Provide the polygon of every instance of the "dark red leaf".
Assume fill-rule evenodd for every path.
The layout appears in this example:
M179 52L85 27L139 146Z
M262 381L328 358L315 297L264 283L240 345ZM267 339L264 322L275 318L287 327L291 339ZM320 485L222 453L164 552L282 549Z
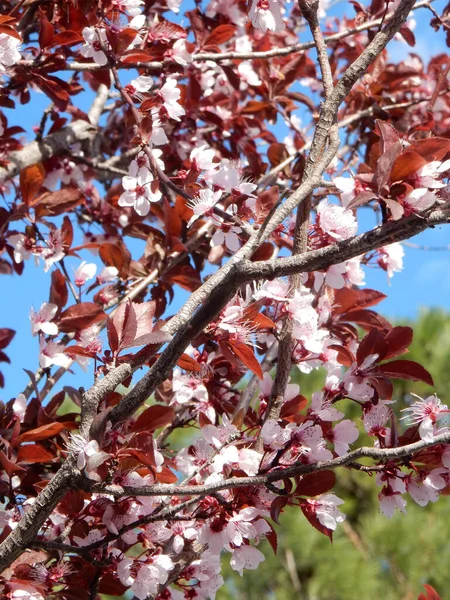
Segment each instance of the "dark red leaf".
M28 207L39 192L46 176L45 169L41 163L38 163L25 168L20 172L20 187L23 200Z
M279 517L287 503L287 497L279 496L273 500L271 505L270 512L270 516L273 521L279 525Z
M431 375L424 367L415 361L405 360L396 360L380 365L380 370L385 376L396 379L401 379L417 381L421 381L431 386L435 386Z
M47 450L42 446L38 444L25 444L20 447L17 456L17 462L26 464L43 463L47 463L52 461L55 457L55 455Z
M41 426L37 428L26 432L17 437L12 444L13 448L17 446L23 442L31 442L38 441L55 437L62 431L68 428L65 423L57 422L53 422Z
M61 309L67 304L68 298L68 289L66 280L64 275L59 269L55 269L51 275L51 284L49 302L57 305Z
M259 379L263 380L263 373L260 365L256 358L253 350L248 346L240 342L234 342L228 341L226 344L233 354L237 356L247 368L251 370Z
M131 427L131 431L136 432L145 431L152 432L172 422L175 415L173 408L162 405L153 405L142 412Z
M186 354L182 354L178 360L177 365L181 368L187 371L196 372L198 373L201 372L201 367L199 363L193 358Z
M314 497L326 493L334 487L336 482L336 477L334 472L330 470L326 471L321 471L314 473L303 475L299 479L295 493L296 496L303 496Z
M412 150L409 146L395 161L392 167L390 179L392 183L405 180L428 162L425 159L417 153Z
M56 34L53 38L51 43L51 47L69 45L75 43L79 43L84 41L83 37L74 31L66 30Z
M220 25L214 29L211 33L206 39L203 44L204 47L211 46L216 46L224 43L230 40L234 35L236 31L236 26L229 24L223 24L225 25Z
M364 360L370 355L377 354L379 361L382 361L388 350L388 346L383 335L379 330L374 328L370 330L368 334L363 338L358 347L356 356L358 364L361 365Z
M413 339L413 330L411 327L403 326L398 326L393 328L387 335L385 339L389 346L387 354L385 355L385 359L392 358L403 354L409 350L407 350Z
M58 323L60 331L67 333L79 331L85 329L102 320L107 316L99 305L91 302L83 302L78 304L71 306L63 312L60 316Z

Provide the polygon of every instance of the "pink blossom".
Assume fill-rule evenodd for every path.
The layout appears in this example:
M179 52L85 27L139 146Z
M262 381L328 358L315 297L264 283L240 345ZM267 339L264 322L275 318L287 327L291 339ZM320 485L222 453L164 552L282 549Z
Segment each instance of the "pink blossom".
M365 401L371 399L375 393L373 388L370 384L370 377L373 376L376 368L376 363L379 358L377 354L371 354L365 358L361 364L355 363L352 364L345 374L342 381L343 386L348 396L349 397L355 400Z
M190 159L193 164L193 168L200 170L214 170L218 164L213 161L215 154L215 150L209 147L205 144L195 148L191 151L190 155Z
M330 401L325 399L322 392L316 392L312 394L310 413L323 421L336 421L342 419L344 415L341 411L337 410Z
M197 539L198 535L198 531L194 528L195 522L193 521L186 521L188 522L180 523L182 522L172 524L171 529L173 533L172 546L175 553L178 554L183 550L186 541L193 541Z
M107 283L115 280L118 276L119 272L117 268L113 266L105 266L99 274L98 273L97 280L99 284L102 284Z
M243 577L243 570L256 570L265 559L264 554L255 547L248 545L243 545L233 550L233 554L230 563L231 568L236 571Z
M268 30L275 32L279 32L284 29L284 25L282 17L280 4L275 0L252 0L252 4L249 13L249 17L251 20L254 27L264 32Z
M400 272L403 268L403 262L404 250L400 243L397 242L386 246L378 248L377 252L380 254L378 261L379 266L387 272L389 277L392 277L394 272Z
M172 57L174 61L183 66L186 66L192 62L192 55L187 49L186 40L182 39L178 39L173 46L172 49L166 52L165 56Z
M59 228L51 230L48 238L46 241L47 247L40 250L40 255L44 262L44 272L47 272L54 263L60 261L65 255L63 233Z
M317 223L324 232L336 240L344 240L356 234L357 228L357 223L352 211L346 209L341 206L329 204L325 199L324 201L320 202L317 208Z
M337 177L332 181L336 186L340 192L341 201L344 207L347 207L350 203L358 194L356 182L353 177Z
M178 102L181 96L181 92L177 85L177 81L173 78L169 77L158 93L162 97L165 108L169 117L177 121L180 121L180 117L185 114L185 110Z
M14 247L14 261L19 264L30 257L31 249L31 243L27 237L21 233L10 235L8 237L8 243Z
M160 189L153 190L154 178L150 170L145 167L140 168L130 165L130 175L122 177L122 185L125 191L120 197L118 202L119 206L133 206L139 216L145 216L150 212L150 203L159 201L162 196Z
M30 318L32 329L32 335L35 335L41 331L45 334L50 336L54 336L58 334L58 326L54 323L51 322L58 310L57 305L44 302L38 312L36 314L33 307L30 312Z
M407 196L403 197L402 202L413 212L420 212L432 206L436 203L438 199L435 193L425 188L418 188L411 191Z
M424 399L420 398L410 407L402 410L406 413L409 413L402 418L404 419L409 419L411 424L419 424L419 434L422 440L427 441L432 441L435 434L434 427L437 421L446 415L449 411L447 405L442 404L440 400L435 394Z
M184 404L196 400L201 402L209 401L208 392L201 379L191 374L182 374L180 368L175 368L173 374L172 387L175 401L180 404Z
M345 420L335 426L330 433L336 454L339 456L346 454L349 450L349 444L350 444L356 441L359 435L358 429L353 421Z
M410 477L406 479L406 486L407 490L415 502L420 506L426 506L430 502L436 502L439 497L438 491L429 485L427 485L423 479L419 476L415 476L411 475Z
M264 442L264 444L275 450L281 449L285 447L287 443L291 438L292 434L292 428L287 427L283 428L273 419L268 419L264 424L261 430L261 436Z
M439 161L433 161L423 166L415 172L416 187L428 188L432 188L436 189L445 187L446 184L438 179L439 176L450 169L450 159L443 162Z
M94 62L104 67L108 63L108 59L102 48L106 47L108 44L105 28L86 27L81 31L85 42L81 49L81 54L87 58L93 58Z
M363 420L364 427L366 431L370 436L374 436L384 438L386 437L388 430L386 427L387 422L392 418L392 411L386 403L379 401L377 405L370 405L370 407L364 411Z
M64 346L56 342L50 341L46 343L41 337L40 342L40 346L39 363L42 368L47 368L53 365L59 366L67 369L71 363L71 359L68 355L64 354Z
M328 493L317 497L316 499L306 499L309 506L313 509L314 513L321 524L328 529L333 531L337 529L337 524L342 522L347 518L337 507L345 502L333 493Z
M319 329L319 315L312 305L313 295L308 292L301 292L296 289L289 305L289 311L293 319L293 337L302 343L304 347L311 352L319 353L322 351L324 338L327 336L327 331Z
M166 583L169 573L174 567L173 562L169 556L163 554L159 554L151 559L150 563L140 563L130 558L125 558L117 564L117 574L122 584L130 588L134 595L140 600L144 600L149 596L156 596L159 585ZM134 573L137 566L137 571L136 575L132 575L132 565Z
M237 252L241 246L239 236L242 231L240 227L224 220L223 218L215 215L214 219L217 229L212 238L211 241L212 246L224 245L232 252ZM235 205L230 205L226 211L230 215L234 213Z
M214 173L213 180L214 185L222 188L225 192L230 193L234 191L250 196L253 193L257 186L249 182L243 180L240 174L238 163L230 161L229 159L222 159L219 169Z
M210 444L218 448L228 441L230 437L238 432L237 428L230 420L225 412L222 417L222 424L217 426L209 425L204 426L201 431L203 438Z
M93 263L88 263L84 260L77 268L75 272L74 281L76 286L81 287L89 280L94 278L97 270L97 266Z
M209 187L198 191L198 196L193 198L188 202L188 206L192 209L194 214L189 221L188 226L191 226L193 222L199 218L212 214L212 209L220 199L221 195L221 191L213 192Z
M406 514L406 501L401 495L406 492L405 484L401 478L397 477L393 477L388 479L388 484L384 486L379 494L380 508L383 514L388 518L392 518L396 509L405 514ZM377 475L377 481L378 483L380 478Z
M246 448L238 449L235 445L231 445L221 449L214 459L212 466L214 472L219 473L223 471L225 465L227 465L234 469L240 469L250 476L256 475L258 473L260 464L262 459L262 455L254 450Z
M149 76L142 75L133 80L125 86L126 90L132 95L144 93L149 92L153 84L153 79Z
M26 412L27 400L24 394L20 393L15 399L12 407L15 414L15 415L19 417L19 421L23 423L24 417Z
M112 0L112 3L115 8L133 17L141 14L141 10L140 7L144 4L144 0Z
M79 434L72 434L68 447L70 451L78 454L77 461L77 465L78 469L83 470L85 474L88 478L98 482L101 481L100 475L96 471L97 468L110 458L109 454L101 450L100 450L98 442L94 440L89 441Z
M5 73L8 67L11 67L21 60L21 55L17 48L21 45L21 40L6 33L0 33L0 73Z

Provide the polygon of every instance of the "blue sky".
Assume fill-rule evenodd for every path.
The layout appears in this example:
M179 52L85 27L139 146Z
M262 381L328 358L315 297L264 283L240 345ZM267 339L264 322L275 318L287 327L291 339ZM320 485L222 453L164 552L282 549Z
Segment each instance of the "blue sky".
M366 268L366 286L377 289L387 294L388 298L377 307L384 316L398 320L415 317L422 308L443 307L450 311L450 250L423 250L405 246L404 271L396 273L390 283L385 272L375 268ZM37 268L31 259L26 264L23 276L3 276L3 284L8 291L0 295L0 327L9 327L17 331L16 336L6 351L12 362L11 366L2 362L0 368L5 376L6 384L0 395L5 402L18 394L28 384L28 377L23 369L36 370L38 366L38 339L31 336L29 321L29 313L31 305L37 310L44 301L48 301L49 285L49 273L43 273L42 264ZM390 53L398 60L406 59L409 51L415 52L426 60L432 54L447 51L441 34L435 34L428 26L430 14L423 10L417 14L417 37L420 41L417 47L412 49L401 43L395 43ZM12 124L20 123L29 133L50 101L42 94L33 93L31 103L25 106L18 104L15 115L12 111L4 110ZM450 247L450 227L441 226L413 238L411 242L420 245L434 247ZM76 366L76 374L67 376L62 382L67 385L88 387L93 381L92 367L85 374ZM170 312L174 313L187 297L187 292L178 288ZM91 95L76 97L76 104L85 110L89 106ZM67 265L70 274L78 264L80 260L68 258ZM96 261L87 251L81 258L89 262ZM436 2L435 6L438 10L443 2ZM133 77L129 72L126 82ZM338 7L339 12L343 9L341 3ZM23 230L18 222L17 229ZM422 33L426 28L427 34Z

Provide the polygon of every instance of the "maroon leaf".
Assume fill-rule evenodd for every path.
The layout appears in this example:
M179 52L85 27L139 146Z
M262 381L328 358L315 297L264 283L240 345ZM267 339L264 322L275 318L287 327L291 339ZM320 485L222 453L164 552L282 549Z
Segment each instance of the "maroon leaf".
M403 379L417 381L421 381L431 386L435 386L431 375L424 367L415 361L405 360L390 361L392 362L380 365L380 370L385 376L396 379Z
M68 298L68 289L65 277L59 269L55 269L57 270L52 271L51 278L51 284L49 302L57 305L61 309L67 304Z
M228 341L226 344L233 354L237 356L247 368L251 370L259 379L263 380L263 373L260 365L256 358L253 350L248 346L240 342L232 341L234 342Z
M236 31L236 26L229 24L223 24L225 25L220 25L214 29L204 42L203 45L204 47L211 46L216 46L224 43L230 40L234 35Z
M63 430L67 429L67 425L65 423L57 422L47 424L43 425L37 428L26 432L17 437L12 444L13 448L17 446L23 442L33 442L55 437Z
M20 187L23 200L28 207L32 201L37 195L41 188L45 178L45 169L41 163L38 163L27 167L20 172Z
M65 310L60 316L58 323L60 331L66 333L79 331L85 329L102 320L107 316L99 305L91 302L83 302L72 306Z
M152 432L172 422L176 412L170 407L162 405L153 405L142 412L131 427L131 431L135 432L144 431Z
M55 457L55 455L47 450L42 446L38 444L27 444L20 447L17 456L17 462L26 464L43 463L47 463L52 461Z
M279 525L280 524L279 519L280 514L282 513L284 508L288 504L287 498L282 496L278 496L278 497L274 499L271 505L270 511L270 515L272 520Z
M336 477L333 471L327 470L329 471L322 471L315 473L303 475L299 479L295 493L296 496L307 496L311 497L320 495L326 493L334 487L336 482Z
M393 328L387 335L385 339L389 347L387 354L385 355L385 359L392 358L403 354L408 351L407 349L412 342L413 338L413 332L412 328L405 326L398 326Z

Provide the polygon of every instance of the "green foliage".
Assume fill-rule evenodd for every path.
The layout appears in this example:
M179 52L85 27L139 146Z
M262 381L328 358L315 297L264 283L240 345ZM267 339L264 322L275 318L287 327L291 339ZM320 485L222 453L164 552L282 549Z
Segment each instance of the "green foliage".
M377 495L378 489L372 476L344 469L337 471L339 486L335 492L346 501L342 508L347 516L346 522L338 526L333 543L310 526L298 508L290 508L281 516L281 526L276 526L279 547L276 557L268 543L260 545L267 559L256 572L245 571L243 579L229 568L229 555L224 557L224 577L227 585L217 593L217 600L375 600L416 600L423 583L430 583L445 599L448 586L448 566L450 562L450 551L448 517L450 506L448 498L441 497L437 503L421 509L407 496L407 515L396 514L390 521L379 512ZM395 389L395 399L401 404L408 405L408 393L413 392L425 397L435 392L444 403L450 404L450 315L438 310L421 313L416 323L401 323L413 326L415 334L408 358L424 365L434 377L435 390L425 384L399 381ZM315 372L310 375L296 374L295 381L301 385L301 393L310 399L312 391L320 389L324 379L324 372ZM354 405L343 402L338 408L354 418ZM362 434L358 443L372 443Z

